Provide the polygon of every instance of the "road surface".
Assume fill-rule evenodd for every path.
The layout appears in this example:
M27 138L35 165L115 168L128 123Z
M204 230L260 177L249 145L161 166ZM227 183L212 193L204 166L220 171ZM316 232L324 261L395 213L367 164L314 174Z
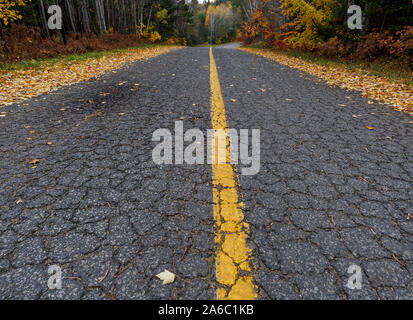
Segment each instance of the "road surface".
M182 121L185 129L197 128L204 132L212 128L211 115L211 61L209 48L185 48L145 61L136 62L96 80L73 85L2 109L8 116L0 119L0 299L215 299L232 288L218 278L217 232L225 232L216 225L213 176L217 174L210 164L155 164L152 158L154 130L165 128L174 131L176 121ZM370 105L360 94L330 87L311 76L237 49L231 48L212 48L225 109L227 128L260 130L260 170L258 174L246 176L234 171L239 201L243 203L242 219L245 229L249 268L236 263L234 284L241 277L252 279L251 287L257 299L413 299L413 125L409 116L392 111L389 107L377 104ZM62 289L50 289L48 268L53 265L62 269ZM165 285L155 276L166 269L177 275L173 284Z

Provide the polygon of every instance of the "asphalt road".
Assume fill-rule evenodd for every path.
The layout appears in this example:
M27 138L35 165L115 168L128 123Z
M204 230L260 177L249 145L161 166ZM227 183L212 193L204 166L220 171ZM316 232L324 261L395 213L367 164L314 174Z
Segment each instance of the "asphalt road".
M0 299L215 299L220 284L216 281L212 181L211 165L193 165L183 164L157 165L152 160L152 133L159 128L174 130L175 121L183 121L184 129L199 128L204 132L211 127L210 63L209 48L185 48L145 61L137 62L95 80L66 87L20 104L2 108L8 115L0 120ZM239 193L245 205L244 214L249 226L252 270L257 298L265 299L413 299L413 125L408 117L376 103L371 105L359 94L330 87L310 76L263 58L237 50L235 48L213 48L229 128L261 130L261 170L256 176L239 175ZM48 289L48 268L51 264L62 268L62 289ZM348 289L349 268L353 264L361 269L361 289ZM167 269L177 275L174 284L163 285L155 275Z

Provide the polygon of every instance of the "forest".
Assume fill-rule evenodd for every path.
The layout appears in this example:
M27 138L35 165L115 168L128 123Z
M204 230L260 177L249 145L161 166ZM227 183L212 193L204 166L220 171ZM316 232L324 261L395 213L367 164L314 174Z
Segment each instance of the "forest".
M399 59L410 66L413 62L413 0L246 0L186 1L180 0L0 0L0 63L51 57L65 54L104 50L134 46L141 43L152 43L159 42L191 46L202 44L220 44L237 39L247 44L259 43L266 47L284 50L296 50L310 52L327 57L344 57L352 59L370 60L385 57ZM347 24L349 15L347 11L351 5L358 5L362 10L362 30L351 30ZM59 5L62 13L62 29L50 29L48 22L51 16L48 10L52 5Z

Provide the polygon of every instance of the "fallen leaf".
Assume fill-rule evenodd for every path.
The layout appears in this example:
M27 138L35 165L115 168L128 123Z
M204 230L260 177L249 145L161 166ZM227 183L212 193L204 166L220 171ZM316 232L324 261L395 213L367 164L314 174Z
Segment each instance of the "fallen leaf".
M41 161L39 159L35 159L31 161L28 163L34 165L39 163Z
M162 280L164 285L169 284L174 282L175 278L175 274L174 274L169 271L165 269L164 272L162 272L155 276L157 277L161 280Z
M238 100L236 99L231 99L232 102L236 102Z
M370 130L374 130L374 127L366 126L366 128Z

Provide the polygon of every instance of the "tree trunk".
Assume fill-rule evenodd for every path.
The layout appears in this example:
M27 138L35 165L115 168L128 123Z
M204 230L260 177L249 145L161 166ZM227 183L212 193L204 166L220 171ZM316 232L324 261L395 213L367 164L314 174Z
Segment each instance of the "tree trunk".
M137 4L136 0L132 0L132 23L131 21L132 25L133 33L136 34L137 32L137 11L136 13L137 8Z
M50 35L48 27L47 19L45 11L45 9L44 5L43 0L40 0L39 4L40 6L40 10L42 15L44 26L45 32L48 38L50 38Z
M74 13L73 4L72 0L65 0L66 8L69 18L69 19L71 26L73 32L76 33L76 23Z
M86 33L90 33L90 25L89 14L89 10L87 0L80 0L82 14L82 18L83 28Z

